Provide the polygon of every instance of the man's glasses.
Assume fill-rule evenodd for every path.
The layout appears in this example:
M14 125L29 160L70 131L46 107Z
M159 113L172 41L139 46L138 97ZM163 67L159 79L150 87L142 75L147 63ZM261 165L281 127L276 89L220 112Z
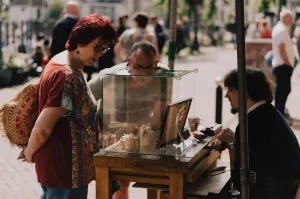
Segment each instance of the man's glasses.
M150 66L145 66L139 65L137 66L132 64L133 69L138 70L158 70L157 61L153 66L149 67Z
M112 49L109 47L105 48L101 48L101 47L102 46L97 44L94 49L95 52L101 54L102 55L106 53Z

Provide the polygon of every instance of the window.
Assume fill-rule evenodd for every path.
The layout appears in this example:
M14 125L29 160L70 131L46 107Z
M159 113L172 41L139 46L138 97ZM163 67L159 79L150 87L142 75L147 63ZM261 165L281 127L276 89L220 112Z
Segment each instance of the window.
M115 15L114 11L115 11L114 7L97 6L91 6L91 13L96 13L100 14L104 16L108 16L112 21L114 19L114 15Z

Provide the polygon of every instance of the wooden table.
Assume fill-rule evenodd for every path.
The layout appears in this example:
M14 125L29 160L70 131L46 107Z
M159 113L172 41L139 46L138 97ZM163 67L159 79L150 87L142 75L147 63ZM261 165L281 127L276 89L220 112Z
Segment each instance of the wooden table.
M94 159L93 161L96 168L96 199L110 199L112 195L111 190L111 180L145 183L156 185L165 185L169 187L169 196L173 199L183 199L184 195L184 186L186 182L195 182L215 161L219 157L219 152L207 148L208 145L216 140L216 136L207 138L205 143L199 143L195 146L191 146L183 152L182 156L179 161L170 156L165 156L147 155L109 152L102 154L98 153L94 155Z

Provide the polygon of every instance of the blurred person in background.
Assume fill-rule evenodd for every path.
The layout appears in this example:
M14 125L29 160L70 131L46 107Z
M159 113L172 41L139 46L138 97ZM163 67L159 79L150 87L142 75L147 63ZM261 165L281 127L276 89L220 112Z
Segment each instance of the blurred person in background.
M52 40L50 50L50 58L51 58L57 54L65 50L65 46L66 42L68 39L72 30L75 25L79 20L80 14L80 10L78 2L74 1L68 1L65 8L63 13L63 17L56 22L53 29L52 34Z
M129 29L128 25L127 27L128 19L128 15L122 15L124 16L120 16L119 19L119 25L117 31L118 36L121 36L123 32L127 29Z
M299 58L300 56L300 19L298 19L296 23L296 27L295 27L293 35L295 39L296 38L297 47L298 53Z
M183 25L181 20L177 20L177 24L175 25L177 25L176 34L176 53L178 53L183 49L186 47L187 47L187 45L185 41L185 37L184 32Z
M260 24L260 20L258 17L255 21L250 24L247 30L246 34L246 38L261 38L262 36L261 37Z
M265 39L271 38L271 30L268 26L268 21L267 23L266 19L262 19L261 22L261 37L263 38L267 38Z
M149 19L148 14L145 12L136 12L133 17L136 26L123 32L123 34L119 37L119 41L116 45L114 49L115 55L119 62L125 62L130 55L131 49L136 42L145 41L147 41L153 44L157 50L157 56L160 61L160 55L157 40L154 34L153 34L146 29L147 25L148 25Z
M162 24L160 24L156 16L152 15L151 20L151 22L154 27L154 29L156 37L158 44L158 49L160 54L161 54L166 41L165 28Z
M292 41L289 31L292 24L292 12L284 8L280 13L280 20L274 27L272 31L272 44L273 58L272 60L273 72L276 78L275 101L275 106L282 115L289 119L285 113L285 105L289 94L291 90L291 77L293 72L293 68L295 59Z
M184 34L185 42L189 47L190 44L190 35L191 27L191 23L188 17L189 16L183 16L182 20L183 22L183 30Z

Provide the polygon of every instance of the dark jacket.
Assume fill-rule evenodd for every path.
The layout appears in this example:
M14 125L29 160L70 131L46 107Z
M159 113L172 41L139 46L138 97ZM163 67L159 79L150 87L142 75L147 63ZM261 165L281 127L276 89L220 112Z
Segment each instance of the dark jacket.
M298 141L294 133L284 118L275 108L272 104L267 103L258 107L248 114L248 131L249 153L249 162L250 168L256 172L257 178L267 178L291 180L300 180L300 153ZM233 180L238 189L240 186L239 176L240 164L240 135L239 124L236 130L236 153L235 168L232 174Z
M62 18L55 23L54 28L52 32L52 41L50 50L51 54L51 58L52 57L61 52L65 50L65 44L67 41L73 28L78 21L79 20L68 16Z

